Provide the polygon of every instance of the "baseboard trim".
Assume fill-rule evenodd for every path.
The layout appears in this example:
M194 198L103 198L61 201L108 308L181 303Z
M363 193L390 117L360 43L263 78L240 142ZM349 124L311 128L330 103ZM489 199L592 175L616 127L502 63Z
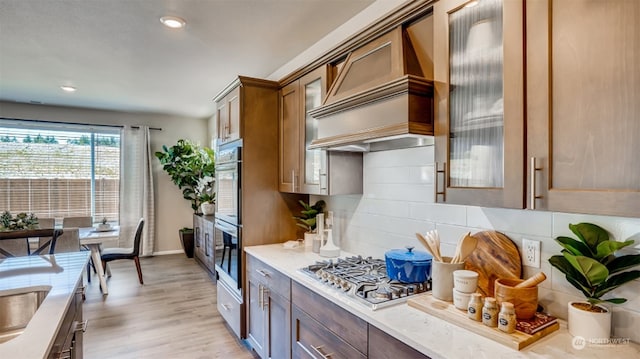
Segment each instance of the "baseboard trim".
M184 253L184 251L182 250L168 250L170 251L165 251L155 252L151 255L155 256L168 255Z

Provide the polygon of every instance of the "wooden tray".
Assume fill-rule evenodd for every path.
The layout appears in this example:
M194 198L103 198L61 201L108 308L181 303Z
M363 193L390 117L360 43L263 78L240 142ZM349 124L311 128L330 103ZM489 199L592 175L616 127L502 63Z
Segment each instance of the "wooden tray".
M467 317L467 312L456 309L452 303L433 298L430 292L425 294L414 296L407 300L408 305L422 311L444 320L516 350L520 350L525 347L535 342L549 334L559 329L559 323L556 323L532 335L517 331L510 334L503 332L496 328L490 328L479 322L472 320Z

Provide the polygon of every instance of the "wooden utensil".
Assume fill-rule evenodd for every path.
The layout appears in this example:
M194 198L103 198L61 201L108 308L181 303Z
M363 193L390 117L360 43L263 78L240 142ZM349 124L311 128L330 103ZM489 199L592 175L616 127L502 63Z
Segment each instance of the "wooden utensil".
M540 272L535 275L524 281L516 285L514 288L525 288L534 287L546 279L546 275L542 272Z
M416 233L416 237L431 254L434 258L434 259L438 261L442 261L442 259L437 251L431 247L431 245L427 239L420 233Z
M520 254L515 244L505 235L496 231L482 231L473 235L477 240L477 245L465 261L465 269L473 270L479 273L478 287L478 291L485 296L494 296L494 283L497 278L506 278L519 279L522 273L521 260Z
M440 241L439 236L436 230L433 230L428 232L426 237L431 246L435 251L437 256L439 259L439 261L442 261L442 256L440 250Z
M469 255L474 251L477 246L478 239L470 235L469 231L458 243L458 245L456 249L456 253L451 263L459 263L464 262Z

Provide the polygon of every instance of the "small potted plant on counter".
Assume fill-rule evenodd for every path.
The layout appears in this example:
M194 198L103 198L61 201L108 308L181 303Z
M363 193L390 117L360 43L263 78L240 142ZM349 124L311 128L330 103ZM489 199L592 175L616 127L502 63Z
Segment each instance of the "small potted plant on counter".
M594 339L609 339L611 334L611 311L601 303L605 302L617 304L624 303L626 298L614 298L602 299L606 294L624 284L640 277L640 271L630 269L640 264L640 254L614 255L619 250L633 244L633 239L622 242L609 239L609 233L604 229L594 224L589 223L569 224L570 230L577 236L578 240L568 237L560 236L555 239L563 248L562 255L554 255L549 260L550 264L562 272L569 283L582 292L587 301L569 302L568 309L568 330L574 336L581 336L587 340Z
M170 176L172 181L182 190L183 198L191 202L191 207L196 214L200 208L201 202L203 197L197 192L198 183L207 178L213 179L215 172L215 168L214 153L212 149L200 146L188 140L181 139L172 147L163 146L163 150L155 153L155 155L163 166L163 170ZM179 230L181 243L187 257L193 258L193 228L185 228Z
M319 200L313 205L308 204L301 200L299 202L303 208L300 212L302 215L292 217L297 221L296 225L304 229L304 237L305 245L310 245L313 241L315 235L316 223L316 217L318 213L323 213L326 206L325 200Z

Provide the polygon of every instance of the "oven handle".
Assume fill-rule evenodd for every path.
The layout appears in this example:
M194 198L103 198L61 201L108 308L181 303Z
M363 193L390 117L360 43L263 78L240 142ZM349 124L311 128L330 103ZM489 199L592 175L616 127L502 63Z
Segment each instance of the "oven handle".
M223 232L229 233L231 235L235 237L237 237L237 228L231 225L226 225L219 221L216 221L214 226L215 228L220 230Z

